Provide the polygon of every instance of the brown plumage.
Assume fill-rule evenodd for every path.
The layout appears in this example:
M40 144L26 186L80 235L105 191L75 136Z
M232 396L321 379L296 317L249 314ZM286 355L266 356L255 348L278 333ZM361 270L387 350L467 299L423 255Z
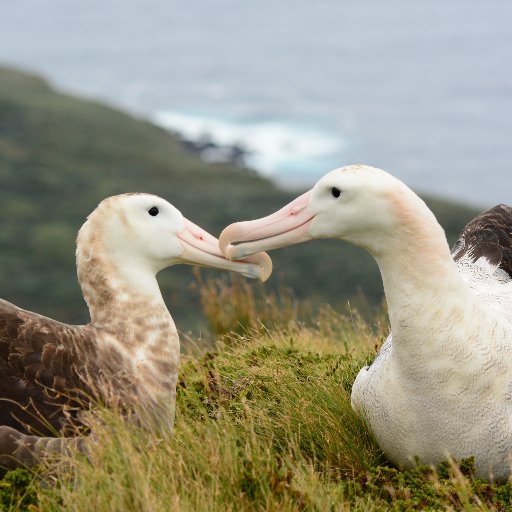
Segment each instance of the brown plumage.
M97 373L96 345L91 339L93 335L92 329L86 326L68 326L48 318L21 309L0 299L0 382L0 425L7 425L27 433L45 435L50 435L65 428L65 422L75 418L74 408L84 404L87 396L91 396L91 390L86 382L87 373ZM89 372L85 372L85 366L89 366ZM64 406L68 412L64 414Z
M452 254L456 262L466 255L470 256L474 262L483 257L491 264L504 270L512 279L512 207L501 204L482 213L467 224L457 242L452 250Z

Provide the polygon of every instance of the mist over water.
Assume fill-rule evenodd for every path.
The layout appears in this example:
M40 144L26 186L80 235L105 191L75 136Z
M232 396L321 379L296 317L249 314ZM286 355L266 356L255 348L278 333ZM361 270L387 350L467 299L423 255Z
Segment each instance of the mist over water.
M347 2L338 0L293 0L246 2L235 0L165 0L133 1L24 0L5 4L0 19L0 61L41 72L61 88L108 101L191 136L209 133L214 141L239 144L250 150L248 164L284 182L306 187L331 168L362 161L389 170L417 190L431 192L485 206L500 202L511 202L512 184L512 3L502 1L468 2L464 0L415 2L404 0Z

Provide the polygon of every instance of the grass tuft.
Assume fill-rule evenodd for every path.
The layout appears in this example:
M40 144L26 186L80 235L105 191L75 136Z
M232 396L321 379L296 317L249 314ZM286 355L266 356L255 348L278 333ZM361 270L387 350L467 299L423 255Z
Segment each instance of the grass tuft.
M22 512L27 511L36 510L37 497L36 486L34 482L35 474L25 469L18 468L17 470L8 471L0 482L0 511L18 511Z
M277 292L265 290L261 282L254 283L237 275L230 275L217 278L205 278L199 269L194 269L196 284L200 292L200 300L211 332L217 337L233 334L261 333L277 327L285 327L298 322L299 304L291 289L281 286ZM302 311L302 316L306 313Z
M325 307L317 317L314 325L305 326L293 321L269 329L224 333L214 347L183 357L177 393L177 413L174 434L154 424L144 429L125 421L114 411L100 408L93 418L89 458L77 454L49 464L42 479L17 488L12 484L7 510L156 512L163 511L308 511L507 510L512 508L512 489L509 483L498 485L474 479L474 460L448 461L437 469L422 465L408 471L399 471L387 461L365 426L354 414L350 405L351 384L360 368L372 360L386 333L382 322L368 323L355 313L340 315Z

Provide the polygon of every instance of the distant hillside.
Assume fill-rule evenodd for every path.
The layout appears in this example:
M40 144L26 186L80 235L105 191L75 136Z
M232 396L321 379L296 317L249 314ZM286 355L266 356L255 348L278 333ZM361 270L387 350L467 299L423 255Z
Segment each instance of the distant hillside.
M153 192L171 201L189 218L217 235L225 225L236 220L266 215L295 196L298 192L280 190L270 181L253 172L226 165L204 163L186 149L177 138L150 123L99 103L80 99L54 90L41 78L11 69L0 68L0 208L2 223L0 230L0 296L21 306L70 322L88 321L87 312L76 279L74 256L74 239L87 214L106 196L131 191ZM353 296L360 288L373 302L380 299L382 288L377 268L371 258L359 250L337 241L318 241L273 253L275 272L268 285L275 286L280 282L292 286L298 297L318 302L330 302L335 306ZM200 325L197 291L192 289L190 268L176 268L162 272L159 278L164 295L179 328L186 329ZM430 204L452 240L474 212L471 208L439 200L430 200Z

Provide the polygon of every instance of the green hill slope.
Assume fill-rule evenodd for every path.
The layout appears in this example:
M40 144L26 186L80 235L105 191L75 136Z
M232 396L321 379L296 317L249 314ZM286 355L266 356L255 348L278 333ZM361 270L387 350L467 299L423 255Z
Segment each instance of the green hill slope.
M177 138L150 123L96 102L82 100L54 90L41 78L7 68L0 68L0 266L0 296L21 306L70 322L87 321L87 311L76 280L74 261L74 239L87 214L106 196L131 191L141 191L159 194L172 202L190 219L216 234L227 224L235 220L266 215L296 195L296 191L284 191L255 173L227 165L207 164L185 150ZM276 271L269 284L274 287L280 281L293 287L298 297L336 305L353 296L360 287L372 301L377 301L382 293L377 267L365 253L338 241L319 241L279 251L273 255ZM166 299L179 328L185 329L197 327L200 323L197 290L192 289L190 269L176 268L163 272L159 278ZM452 240L474 212L469 208L442 201L431 201L431 206Z

